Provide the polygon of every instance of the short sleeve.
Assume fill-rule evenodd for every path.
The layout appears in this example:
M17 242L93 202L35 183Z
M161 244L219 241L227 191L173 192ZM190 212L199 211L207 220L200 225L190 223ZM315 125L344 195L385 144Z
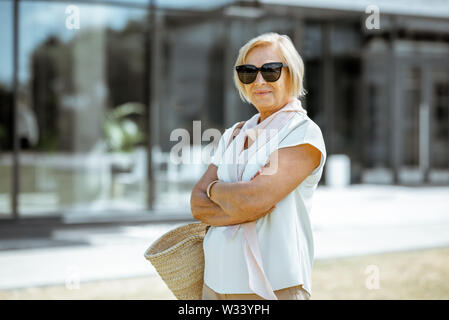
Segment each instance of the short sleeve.
M235 126L239 123L235 123L231 128L226 129L220 139L217 147L215 150L214 154L211 159L211 164L213 164L218 167L222 162L222 158L227 146L227 142L229 141L231 135L234 130Z
M303 144L309 144L313 146L318 149L321 153L321 160L319 166L315 168L311 175L312 176L318 175L320 178L327 157L325 145L323 137L321 130L317 124L308 118L307 120L301 122L285 136L286 137L279 142L278 148L282 148L300 145Z

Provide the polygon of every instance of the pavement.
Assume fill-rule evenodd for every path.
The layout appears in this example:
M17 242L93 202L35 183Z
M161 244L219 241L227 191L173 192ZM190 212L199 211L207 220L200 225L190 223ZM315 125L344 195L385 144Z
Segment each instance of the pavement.
M329 259L389 252L415 250L449 246L449 187L413 187L366 185L352 185L346 188L334 188L319 186L315 193L311 219L314 232L315 250L315 259ZM29 237L21 239L0 239L0 290L53 285L64 285L68 288L79 283L99 280L118 279L156 275L156 271L143 255L150 244L165 232L185 223L179 220L175 222L144 222L134 225L120 225L79 226L52 230L47 237ZM190 212L186 210L186 222Z

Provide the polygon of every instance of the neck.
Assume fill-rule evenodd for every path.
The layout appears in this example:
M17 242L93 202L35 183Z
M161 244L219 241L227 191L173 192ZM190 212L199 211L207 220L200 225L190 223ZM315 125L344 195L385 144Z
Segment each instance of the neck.
M279 110L278 108L278 110L267 112L260 112L260 116L258 120L258 124L260 123L266 119L274 113Z
M257 124L261 123L263 121L273 114L278 111L284 107L294 99L295 98L289 98L282 106L276 109L271 110L267 111L261 111L259 112L260 116Z

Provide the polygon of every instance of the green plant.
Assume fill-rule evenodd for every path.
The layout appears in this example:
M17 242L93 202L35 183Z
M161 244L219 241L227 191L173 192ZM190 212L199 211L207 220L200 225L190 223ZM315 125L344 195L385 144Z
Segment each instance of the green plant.
M144 113L144 107L142 104L129 102L121 105L111 110L106 113L103 128L106 141L109 150L113 152L128 152L132 150L134 146L143 141L143 135L135 121L134 121L128 117L134 114L140 115Z

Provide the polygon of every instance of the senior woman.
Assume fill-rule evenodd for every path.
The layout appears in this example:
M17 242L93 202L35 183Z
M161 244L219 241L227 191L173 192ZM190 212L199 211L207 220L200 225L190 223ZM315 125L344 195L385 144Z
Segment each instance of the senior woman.
M203 244L205 260L203 299L274 299L288 299L293 300L310 299L311 289L311 275L314 253L312 230L309 218L313 194L321 177L326 157L325 145L320 128L308 116L297 97L304 94L303 81L304 68L302 59L288 36L275 33L267 33L252 39L241 48L235 64L234 81L241 98L255 107L258 113L243 123L236 123L225 131L219 142L217 149L207 170L192 190L191 205L193 217L211 226L205 236Z

